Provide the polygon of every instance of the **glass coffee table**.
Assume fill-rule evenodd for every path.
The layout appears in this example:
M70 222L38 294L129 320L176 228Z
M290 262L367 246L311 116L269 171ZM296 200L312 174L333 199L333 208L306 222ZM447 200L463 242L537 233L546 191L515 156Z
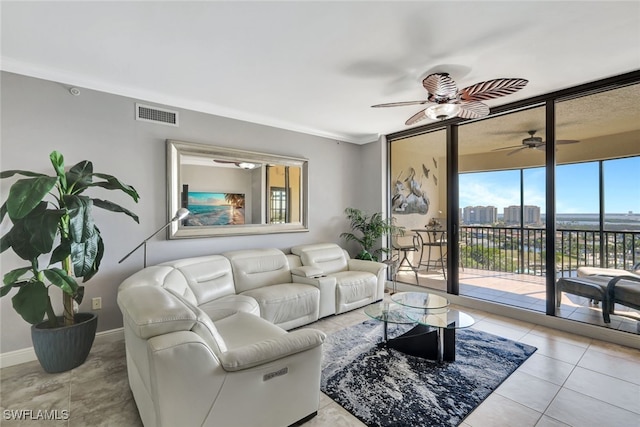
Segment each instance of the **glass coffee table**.
M442 362L442 361L455 361L455 329L472 326L474 322L473 318L467 314L457 310L450 309L448 299L435 294L424 292L401 292L391 295L392 303L380 303L371 305L364 309L366 314L384 323L384 345L410 355ZM416 324L412 329L397 337L387 339L387 327L388 323Z
M437 340L437 359L439 362L446 361L455 361L455 333L456 329L471 327L476 321L468 314L458 310L448 308L443 310L436 310L432 312L419 313L415 312L408 312L407 316L415 321L420 325L435 328Z
M443 309L449 306L449 300L438 295L424 292L401 292L391 295L391 300L399 305L415 309L425 312L439 309Z
M397 324L414 324L418 323L415 319L420 316L421 313L415 313L412 318L407 315L409 311L403 306L394 303L378 302L365 307L364 312L367 315L372 318L383 322L384 328L383 342L388 343L388 323Z

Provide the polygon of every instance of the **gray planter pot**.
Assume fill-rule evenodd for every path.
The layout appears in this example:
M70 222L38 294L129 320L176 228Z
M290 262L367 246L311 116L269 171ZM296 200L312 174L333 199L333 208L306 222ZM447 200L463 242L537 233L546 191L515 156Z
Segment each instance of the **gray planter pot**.
M97 315L92 313L76 313L75 317L76 323L70 326L63 326L55 328L50 328L47 321L31 326L31 332L35 353L41 365L46 372L53 373L68 371L84 363L90 351L94 340L97 327Z

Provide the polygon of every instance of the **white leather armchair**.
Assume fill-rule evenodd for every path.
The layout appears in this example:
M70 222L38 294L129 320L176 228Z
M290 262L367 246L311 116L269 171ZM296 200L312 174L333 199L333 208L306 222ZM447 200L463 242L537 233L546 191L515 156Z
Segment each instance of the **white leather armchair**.
M294 268L291 273L295 276L305 275L318 281L316 286L328 288L335 285L335 292L325 293L324 296L335 296L335 310L332 314L338 314L358 308L383 299L384 295L386 265L379 262L351 259L346 251L336 244L332 243L321 243L297 246L290 249L292 253L299 256L303 267ZM323 300L320 304L320 316L327 315L326 310L323 310ZM296 281L302 281L297 276Z
M206 313L174 290L156 286L128 286L119 290L118 303L123 314L129 381L144 425L163 427L186 426L284 427L316 414L319 402L320 371L324 334L318 330L304 329L288 332L256 315L241 311L213 322Z

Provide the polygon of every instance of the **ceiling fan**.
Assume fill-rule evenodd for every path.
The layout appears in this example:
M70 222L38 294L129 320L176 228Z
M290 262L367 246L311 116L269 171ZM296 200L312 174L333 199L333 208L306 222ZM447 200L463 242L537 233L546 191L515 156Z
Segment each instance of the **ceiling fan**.
M230 161L224 160L214 159L214 162L224 164L232 164L239 168L248 170L256 168L259 164L249 162L241 161Z
M373 105L374 108L430 104L427 108L415 114L406 121L405 125L411 125L427 118L442 120L457 117L468 119L480 118L489 114L489 107L481 101L488 100L511 94L523 88L529 81L525 79L515 78L500 78L477 83L458 91L455 81L446 73L432 73L423 79L422 84L428 93L427 99L420 101L410 101L389 103Z
M528 130L529 137L522 140L522 144L514 146L498 148L491 151L496 151L515 148L516 149L506 154L509 156L526 149L531 149L544 151L546 147L546 142L541 139L543 138L534 136L537 130ZM556 144L569 144L581 142L577 140L556 140Z

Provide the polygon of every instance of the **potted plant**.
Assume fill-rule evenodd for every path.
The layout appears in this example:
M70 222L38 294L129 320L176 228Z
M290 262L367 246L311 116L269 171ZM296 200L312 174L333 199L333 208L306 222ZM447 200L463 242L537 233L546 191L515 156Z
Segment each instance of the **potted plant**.
M121 182L113 176L94 172L92 162L83 160L65 172L64 159L60 152L54 151L49 156L55 172L54 176L23 170L8 170L0 173L0 179L20 175L27 177L18 180L11 186L6 200L0 208L0 223L7 214L13 225L0 239L0 253L11 248L16 255L30 264L8 272L4 276L0 296L8 295L13 288L18 289L12 298L13 307L22 318L32 324L32 339L38 360L47 372L63 372L84 363L95 337L97 318L93 313L74 313L74 302L81 303L84 293L84 286L79 285L76 278L86 282L97 273L104 253L104 247L100 232L93 219L92 213L93 207L124 213L139 222L138 217L128 210L112 202L83 195L88 188L99 187L109 190L121 190L137 202L140 197L134 188ZM63 298L63 315L58 317L54 312L49 293L51 286L60 288ZM47 262L46 267L41 267L41 261ZM46 255L50 256L48 260L41 259Z
M349 232L341 233L340 237L345 238L346 242L356 241L361 247L361 251L354 257L358 259L378 261L380 254L389 252L388 248L381 248L373 249L380 238L387 234L404 234L404 228L393 225L393 218L387 219L379 212L369 215L358 209L354 208L345 208L345 214L350 222L350 226L353 232ZM359 235L352 233L357 231Z

